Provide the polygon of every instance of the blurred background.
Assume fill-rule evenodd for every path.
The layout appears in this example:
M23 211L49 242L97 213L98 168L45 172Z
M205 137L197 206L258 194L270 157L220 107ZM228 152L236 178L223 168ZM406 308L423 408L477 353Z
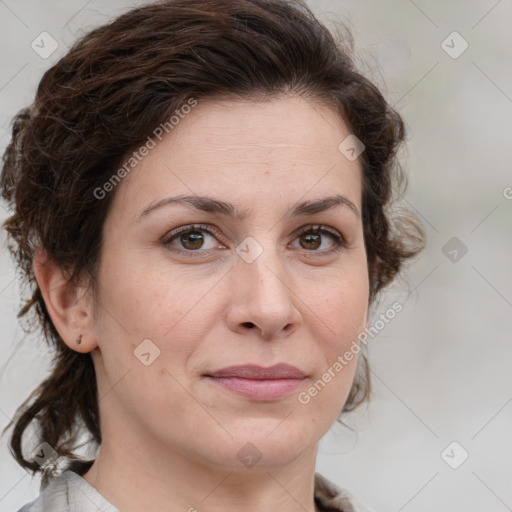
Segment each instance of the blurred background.
M429 242L423 254L409 269L403 281L393 286L374 307L374 320L397 299L404 307L368 344L374 389L371 404L343 418L349 428L335 425L322 441L316 470L378 511L415 512L446 510L457 512L512 510L512 270L512 54L512 2L508 0L464 0L448 1L418 0L308 0L308 4L332 29L338 20L348 25L355 39L355 54L360 67L381 89L407 122L408 142L401 159L409 174L409 189L400 204L414 209L425 224ZM32 101L40 77L78 37L141 2L85 0L0 0L0 150L8 144L11 116ZM4 428L18 406L48 373L49 355L35 336L25 336L16 318L20 293L3 230L0 235L0 429ZM7 435L0 442L0 511L14 511L39 494L39 483L14 462L7 448ZM3 221L9 213L2 204L0 215Z

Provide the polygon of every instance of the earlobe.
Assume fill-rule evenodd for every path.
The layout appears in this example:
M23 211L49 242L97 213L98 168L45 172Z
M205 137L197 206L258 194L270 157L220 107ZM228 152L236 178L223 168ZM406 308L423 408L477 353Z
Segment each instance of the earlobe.
M90 306L90 296L83 287L70 282L66 272L52 260L44 249L38 248L34 256L33 265L35 275L48 312L55 327L64 342L73 350L84 353L89 352L97 346L93 328L92 308Z

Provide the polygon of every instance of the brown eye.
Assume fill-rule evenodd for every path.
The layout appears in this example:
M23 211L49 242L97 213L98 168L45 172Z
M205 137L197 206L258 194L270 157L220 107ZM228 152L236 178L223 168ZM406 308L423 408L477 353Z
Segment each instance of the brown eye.
M307 234L302 234L300 238L301 240L301 246L305 249L312 250L316 250L321 244L321 235L317 234L309 233L305 233Z
M205 255L207 251L221 247L226 248L216 239L217 230L208 225L188 225L176 229L171 232L162 239L162 243L169 251L187 255L196 256Z
M204 237L200 232L196 231L193 231L180 235L179 239L181 242L184 248L191 250L195 250L201 248L204 242Z
M298 237L300 248L310 252L321 254L326 254L343 249L347 246L345 240L341 234L321 226L309 226L299 232ZM323 249L319 250L324 244L328 244ZM328 243L329 239L333 242Z

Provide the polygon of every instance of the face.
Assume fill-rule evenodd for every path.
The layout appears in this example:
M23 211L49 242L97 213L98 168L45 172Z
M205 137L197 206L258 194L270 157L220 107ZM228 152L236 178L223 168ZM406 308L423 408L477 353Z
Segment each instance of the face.
M202 101L144 158L117 187L104 228L93 328L98 347L92 352L100 389L102 422L123 427L119 435L136 435L140 445L150 444L207 465L244 471L244 455L262 454L257 466L261 469L289 465L315 446L339 415L348 395L356 368L356 355L340 369L334 364L351 347L367 321L368 279L361 215L361 163L345 158L337 147L351 132L334 111L307 100L287 97L264 102ZM282 363L296 367L304 377L263 382L234 377L214 378L221 369L248 364L266 368ZM314 209L305 206L338 195L338 200ZM192 197L196 203L169 201L180 196ZM218 202L233 205L221 209Z

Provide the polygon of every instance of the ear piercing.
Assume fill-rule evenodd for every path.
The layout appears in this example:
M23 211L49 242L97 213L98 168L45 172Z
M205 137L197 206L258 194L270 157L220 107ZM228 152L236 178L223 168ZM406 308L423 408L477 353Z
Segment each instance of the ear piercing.
M82 338L82 334L80 334L78 338L76 340L76 344L81 344Z

